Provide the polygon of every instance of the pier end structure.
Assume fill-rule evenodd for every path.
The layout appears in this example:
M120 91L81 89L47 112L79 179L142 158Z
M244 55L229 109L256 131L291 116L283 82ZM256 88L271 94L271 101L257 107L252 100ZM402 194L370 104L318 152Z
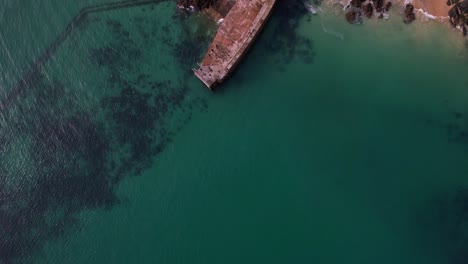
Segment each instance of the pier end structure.
M211 90L219 84L223 82L235 68L251 46L270 16L276 0L237 0L225 17L216 34L203 60L198 64L199 68L193 70L195 75Z

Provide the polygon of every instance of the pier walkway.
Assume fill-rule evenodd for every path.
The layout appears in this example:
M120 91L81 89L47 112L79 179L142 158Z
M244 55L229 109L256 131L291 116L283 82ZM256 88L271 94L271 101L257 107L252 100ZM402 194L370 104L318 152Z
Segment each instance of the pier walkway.
M217 31L216 35L198 69L194 69L195 74L208 88L212 89L218 84L223 82L234 69L251 46L265 24L271 13L276 0L237 0L236 4L232 7Z

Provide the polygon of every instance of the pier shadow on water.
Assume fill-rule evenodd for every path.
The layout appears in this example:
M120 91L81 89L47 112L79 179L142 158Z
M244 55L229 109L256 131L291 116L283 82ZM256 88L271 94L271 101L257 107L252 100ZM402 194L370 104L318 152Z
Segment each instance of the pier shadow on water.
M193 36L175 11L162 16L158 9L174 10L173 4L162 1L141 1L149 4L133 8L131 12L120 13L111 5L98 7L108 12L88 12L84 15L79 15L80 27L72 23L73 30L68 29L33 65L31 69L3 102L0 124L1 157L0 164L0 263L28 262L48 241L80 228L80 222L76 216L84 210L109 209L118 204L119 200L115 193L116 185L125 177L139 174L153 164L155 157L165 149L175 135L191 117L192 113L206 108L206 103L189 85L187 79L191 77L190 72L173 61L184 62L195 61L202 55L202 43L195 47L186 45ZM134 7L135 1L124 2ZM96 40L90 42L85 35ZM200 40L207 42L204 38L199 36ZM48 61L53 56L53 62Z
M296 0L289 1L278 1L272 15L271 19L267 25L265 31L265 35L260 43L262 44L261 48L269 55L276 55L275 65L281 69L286 65L290 64L293 60L297 59L303 63L308 64L312 64L314 61L315 53L312 40L300 35L297 31L301 22L302 18L308 15L308 13L304 6L302 1Z
M226 82L225 85L227 88L229 83L235 86L237 91L248 82L247 75L241 73L249 66L244 65L251 60L262 61L266 59L270 61L262 65L269 65L264 68L270 70L273 68L283 73L291 63L313 64L316 55L313 40L300 34L298 30L302 20L306 17L310 15L305 8L303 2L299 0L294 0L286 1L278 0L275 5L274 9L270 18L265 27L252 47L251 51L241 62L238 68ZM229 90L219 86L216 90L216 94L222 94Z

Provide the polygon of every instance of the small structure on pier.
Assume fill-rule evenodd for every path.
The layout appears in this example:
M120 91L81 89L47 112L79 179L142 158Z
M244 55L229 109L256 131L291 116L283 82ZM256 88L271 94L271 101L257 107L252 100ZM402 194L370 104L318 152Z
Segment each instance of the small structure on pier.
M235 68L251 46L265 24L271 13L276 0L237 0L225 17L217 32L215 37L208 50L198 69L194 69L195 74L208 88L212 89L218 84L223 82Z

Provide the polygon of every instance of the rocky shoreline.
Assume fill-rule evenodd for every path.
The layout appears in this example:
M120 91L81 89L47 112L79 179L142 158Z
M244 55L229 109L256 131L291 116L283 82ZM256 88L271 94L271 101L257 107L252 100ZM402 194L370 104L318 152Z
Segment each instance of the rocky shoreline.
M453 28L457 28L462 32L463 36L467 36L468 16L468 0L447 0L447 2L430 0L408 0L404 1L396 1L395 4L402 7L403 22L406 24L412 23L417 17L415 12L417 11L422 13L426 16L434 19L439 18L443 18L449 21ZM394 4L391 0L349 0L344 3L342 2L345 12L345 17L348 22L352 24L362 24L365 16L368 19L376 16L378 19L387 18L389 10Z
M352 0L345 6L346 14L346 19L349 23L354 24L361 24L363 21L363 16L371 19L374 15L381 19L388 17L388 13L392 5L392 1L376 0Z
M452 27L461 29L464 36L468 35L467 34L468 18L468 0L448 0L446 4L453 7L449 10L448 14L450 18L449 20L452 26Z
M432 19L443 20L448 20L452 27L461 31L464 37L467 35L468 19L468 0L432 0L344 0L340 1L332 0L332 1L341 3L345 12L345 17L348 22L352 24L362 24L365 18L370 19L374 17L378 19L389 18L389 11L393 6L397 6L402 9L403 22L408 25L417 19L416 11ZM227 13L237 0L178 0L178 6L187 10L202 10L217 21L226 15Z

